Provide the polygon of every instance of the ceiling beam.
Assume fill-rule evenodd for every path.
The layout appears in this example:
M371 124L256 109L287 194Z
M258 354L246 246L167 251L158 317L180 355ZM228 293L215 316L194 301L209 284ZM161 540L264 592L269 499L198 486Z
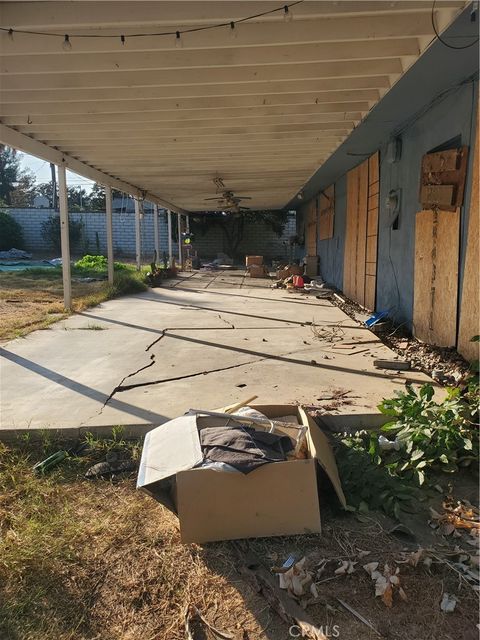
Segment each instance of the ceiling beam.
M352 16L347 19L343 16L335 15L319 16L287 23L281 19L262 22L250 22L239 25L235 46L239 47L266 46L270 45L362 40L373 39L405 38L429 35L434 36L431 21L431 5L429 10L400 12L393 16L391 11L387 13L374 13ZM212 49L212 43L215 48L232 48L230 29L226 28L216 29L206 35L204 31L185 34L181 38L185 49ZM72 50L81 39L75 40L75 30L99 29L99 25L92 19L82 27L82 21L72 21L70 30ZM155 38L167 49L173 50L175 46L175 35ZM152 32L152 27L158 25L158 6L155 6L156 18L143 24L137 32L144 28L146 33ZM445 7L441 4L441 13L453 17L459 10L455 8ZM15 28L19 23L4 17L1 23ZM8 5L17 3L3 3L4 12ZM121 51L120 37L117 41L117 47ZM58 40L58 48L62 46L61 36ZM82 6L83 19L87 13ZM52 39L44 36L45 41ZM134 11L136 3L131 6ZM45 17L48 12L44 9ZM53 19L54 13L49 17Z
M0 143L32 155L59 166L64 166L71 171L101 184L129 194L137 198L145 197L145 199L152 202L171 209L170 210L184 212L169 202L164 200L155 194L149 193L144 194L142 190L135 186L100 171L70 156L20 133L0 123Z
M153 123L145 122L132 122L128 129L130 133L151 132L158 132L164 130L172 131L172 122L174 122L175 130L179 131L191 128L200 129L213 129L221 127L230 127L284 124L324 124L325 128L344 127L352 128L363 116L358 112L352 112L344 115L340 114L304 114L278 115L266 117L250 116L252 117L194 119L178 121L161 121ZM91 133L120 134L125 133L125 127L120 124L58 124L53 123L38 125L18 125L17 129L27 134L30 130L45 135L51 133L75 132L87 134Z
M201 25L236 20L275 8L271 2L245 1L231 0L227 3L223 2L174 1L162 1L160 12L157 3L137 1L132 5L127 2L118 2L112 10L112 3L99 1L92 3L86 14L83 2L40 2L4 3L2 10L2 22L10 27L41 30L54 30L74 25L78 28L89 28L93 23L98 28L131 28L150 23L158 26ZM371 0L346 0L339 2L310 1L291 8L295 19L309 19L325 16L343 16L382 12L397 13L417 11L428 12L431 8L430 0L393 3L389 1ZM255 19L259 22L283 19L282 12ZM442 6L458 8L464 4L458 0L442 0Z
M92 113L135 113L140 112L170 110L175 108L193 111L200 109L208 109L270 106L283 105L336 103L372 102L379 99L379 91L372 89L363 89L328 92L270 95L265 97L260 95L217 98L176 99L146 100L142 101L98 102L92 107L87 103L36 103L0 104L0 116L25 115L33 117L39 115L81 114Z
M183 85L152 87L143 87L137 91L131 87L127 90L115 88L111 89L57 89L10 91L2 91L2 103L46 103L62 101L66 103L75 102L88 102L156 99L167 98L193 98L213 96L217 97L251 95L264 95L290 93L304 93L334 91L344 91L348 83L348 90L361 89L387 89L391 87L390 75L369 77L335 78L300 80L293 79L287 80L229 84Z
M351 42L309 43L305 44L252 47L243 48L231 45L229 49L210 49L194 50L188 49L160 51L132 52L129 47L117 44L117 50L113 53L97 53L77 52L75 48L63 55L42 53L30 48L28 53L13 55L12 49L16 39L4 43L0 65L0 73L9 75L29 73L55 74L62 73L72 73L162 70L180 70L193 69L200 70L283 64L302 64L310 62L358 61L364 59L384 59L408 56L418 56L420 50L418 38L412 38L381 40L363 40Z
M235 119L240 116L245 117L253 116L260 117L267 117L271 115L294 114L346 114L353 111L362 113L369 110L369 102L353 102L317 103L273 106L263 105L251 107L236 107L189 110L168 110L136 113L134 122L181 121L210 118L214 119L227 118ZM67 113L52 115L37 115L33 118L29 115L14 115L2 117L3 123L9 126L32 126L32 131L36 130L36 125L53 124L112 124L121 123L127 125L131 124L132 118L129 114L119 113L113 114L99 113L71 114Z
M403 68L400 58L358 60L353 63L349 61L329 62L311 62L300 65L285 64L246 66L231 68L215 68L202 71L194 69L184 69L180 74L178 70L163 70L133 71L113 70L94 73L90 72L75 73L41 74L29 73L27 56L24 74L4 74L2 78L2 90L9 91L26 89L33 90L80 88L84 89L105 88L130 89L157 86L224 84L235 84L245 82L267 82L289 80L302 80L332 78L371 77L378 75L382 76L403 73Z

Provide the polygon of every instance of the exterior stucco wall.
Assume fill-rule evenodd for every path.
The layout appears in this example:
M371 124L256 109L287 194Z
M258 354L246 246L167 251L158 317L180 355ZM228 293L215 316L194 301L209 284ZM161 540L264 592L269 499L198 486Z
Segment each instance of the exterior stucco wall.
M463 264L466 248L466 237L471 187L476 114L478 106L478 80L464 84L438 100L413 122L405 124L398 136L403 144L400 161L390 164L387 160L387 145L393 134L398 132L399 128L387 134L380 148L380 190L377 267L377 295L376 310L389 310L390 316L397 322L405 323L411 328L413 308L415 237L415 214L422 209L419 200L419 190L422 156L432 150L457 137L460 145L467 145L470 149L464 203L461 209L460 268L460 283L463 273ZM317 246L322 277L341 290L343 286L343 270L346 215L346 172L335 180L335 206L334 235L332 239L319 241ZM388 194L391 189L401 189L400 223L397 230L391 229L391 216L385 204ZM298 225L302 225L301 214Z

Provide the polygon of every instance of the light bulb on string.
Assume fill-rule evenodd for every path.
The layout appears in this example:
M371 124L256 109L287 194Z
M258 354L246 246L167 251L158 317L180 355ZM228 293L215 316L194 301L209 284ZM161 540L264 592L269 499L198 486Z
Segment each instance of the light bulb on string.
M120 38L122 46L123 45L125 45L125 35L121 35Z
M232 39L236 39L237 35L237 31L236 26L234 21L232 21L231 23L230 21L229 33L230 31L230 36Z
M175 47L177 48L181 48L183 47L183 43L180 32L178 31L176 31L175 42Z
M288 5L285 5L284 8L284 21L287 22L291 22L293 19L293 15L291 11L290 10Z
M72 45L68 34L65 34L64 39L64 43L63 41L62 48L67 51L68 51L72 49Z
M12 28L11 27L8 31L8 36L9 40L14 41L14 33Z

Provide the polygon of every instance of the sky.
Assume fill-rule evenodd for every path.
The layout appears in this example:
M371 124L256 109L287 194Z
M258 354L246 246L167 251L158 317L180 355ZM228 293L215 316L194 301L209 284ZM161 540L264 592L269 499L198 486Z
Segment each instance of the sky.
M20 154L21 164L22 169L28 169L35 174L37 183L51 182L51 172L49 163L30 155L23 153ZM90 190L94 183L90 180L67 170L67 182L68 186L80 186L86 189L87 193Z

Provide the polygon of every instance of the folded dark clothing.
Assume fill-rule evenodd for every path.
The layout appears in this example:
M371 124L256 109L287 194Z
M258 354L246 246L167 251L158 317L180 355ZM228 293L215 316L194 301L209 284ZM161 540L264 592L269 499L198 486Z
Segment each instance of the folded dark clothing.
M206 427L200 431L200 441L204 457L211 461L224 462L246 474L267 463L287 460L286 454L294 448L294 442L288 435L280 435L259 430L249 427Z

